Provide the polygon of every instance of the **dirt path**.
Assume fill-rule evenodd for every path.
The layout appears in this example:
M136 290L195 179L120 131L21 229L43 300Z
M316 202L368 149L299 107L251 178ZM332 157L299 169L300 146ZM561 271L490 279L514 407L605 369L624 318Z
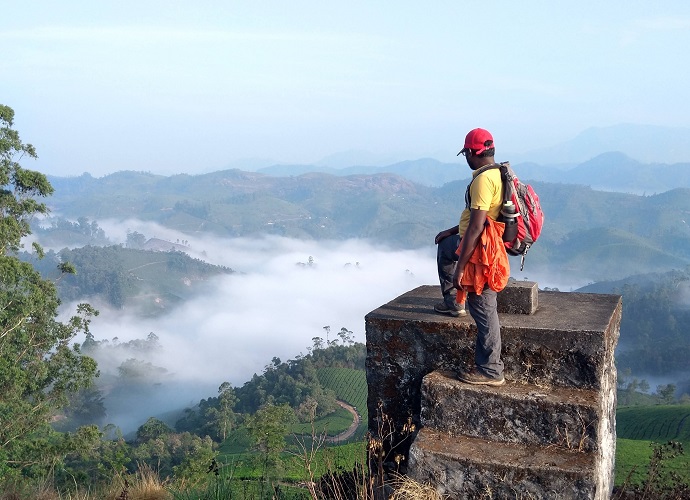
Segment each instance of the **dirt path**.
M344 441L353 436L357 429L361 421L360 416L357 411L354 407L342 401L337 400L337 404L351 413L353 417L353 421L349 428L337 435L332 437L329 437L325 440L329 443L333 443L337 442Z

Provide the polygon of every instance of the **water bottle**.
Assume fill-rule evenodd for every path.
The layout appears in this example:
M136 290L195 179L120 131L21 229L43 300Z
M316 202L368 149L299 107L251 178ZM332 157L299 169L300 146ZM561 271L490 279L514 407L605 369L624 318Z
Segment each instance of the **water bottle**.
M517 216L519 215L514 204L511 200L507 200L504 204L501 210L501 220L505 225L505 229L502 238L504 242L509 242L514 240L517 236Z

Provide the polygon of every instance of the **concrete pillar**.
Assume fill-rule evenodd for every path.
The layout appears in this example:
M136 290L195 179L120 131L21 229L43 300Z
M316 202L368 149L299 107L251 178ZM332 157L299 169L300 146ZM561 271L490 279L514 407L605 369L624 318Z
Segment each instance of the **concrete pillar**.
M422 482L431 483L442 493L452 498L476 498L492 490L495 498L608 498L612 489L615 446L616 373L613 356L619 333L622 304L620 296L537 291L536 283L518 281L499 294L499 316L501 322L506 385L499 387L470 386L455 379L456 370L473 366L476 328L471 317L452 318L435 313L432 306L441 299L438 286L423 286L408 292L366 315L369 430L375 436L384 434L386 468L399 470Z

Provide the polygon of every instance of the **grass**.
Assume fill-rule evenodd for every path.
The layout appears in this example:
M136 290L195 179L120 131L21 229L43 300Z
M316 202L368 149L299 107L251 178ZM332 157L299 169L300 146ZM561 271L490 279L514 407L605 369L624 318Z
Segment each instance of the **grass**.
M315 421L315 428L318 434L319 433L326 431L329 436L334 436L349 428L353 421L353 416L348 410L338 407L334 412L326 416ZM292 425L291 432L298 435L309 434L311 433L311 423L301 423Z
M362 440L366 434L368 423L367 397L368 391L366 379L366 374L365 370L345 368L322 368L317 370L317 376L323 387L334 391L338 399L347 403L356 408L361 417L361 423L357 431L353 437L353 440Z
M646 406L619 408L617 412L617 435L615 483L618 487L626 482L632 485L640 485L647 477L647 470L649 466L654 443L662 444L671 441L681 442L685 449L690 449L690 405L677 405ZM690 451L685 454L675 457L664 462L663 472L676 472L685 482L690 482Z
M358 463L365 463L366 445L363 438L367 428L366 395L366 379L364 370L340 368L328 368L318 370L318 376L324 387L332 389L335 393L337 398L355 407L364 409L358 432L343 445L324 445L318 452L314 460L316 477L335 470L350 470ZM232 432L219 448L219 461L228 464L233 468L235 477L260 479L263 470L261 454L251 450L251 440L245 427L240 427ZM282 457L284 465L283 479L287 481L302 481L306 479L304 465L296 454L298 449L297 438L310 445L312 429L310 423L293 424L287 437L288 448L293 453L285 453ZM334 436L348 429L354 418L348 410L338 407L334 412L313 422L317 436L325 432L330 436Z
M656 441L661 442L672 440L684 442L690 442L690 404L682 405L669 405L634 407L617 408L617 434L619 438Z
M645 471L649 465L651 452L651 441L624 439L619 438L616 442L616 456L615 479L615 485L619 486L625 483L627 479L629 484L640 484L644 479L646 475Z
M315 474L316 478L330 471L343 470L352 470L356 464L366 463L366 442L362 441L336 446L325 446L318 451L314 459ZM264 457L261 453L253 451L246 451L239 453L226 453L222 448L218 458L219 462L225 464L226 468L232 470L234 477L244 479L260 479L263 475L263 463ZM304 465L299 456L295 455L298 448L291 446L292 453L283 453L281 457L284 469L281 475L282 481L293 482L304 481L306 472Z

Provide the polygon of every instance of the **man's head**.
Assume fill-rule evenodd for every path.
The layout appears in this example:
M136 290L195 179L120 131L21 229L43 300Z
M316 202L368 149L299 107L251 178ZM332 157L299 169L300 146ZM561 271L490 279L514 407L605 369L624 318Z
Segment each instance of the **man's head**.
M475 169L484 164L487 160L477 160L481 158L493 158L495 154L495 148L493 138L490 132L481 128L475 128L466 135L464 146L458 155L462 154L466 157L468 164L471 168Z

